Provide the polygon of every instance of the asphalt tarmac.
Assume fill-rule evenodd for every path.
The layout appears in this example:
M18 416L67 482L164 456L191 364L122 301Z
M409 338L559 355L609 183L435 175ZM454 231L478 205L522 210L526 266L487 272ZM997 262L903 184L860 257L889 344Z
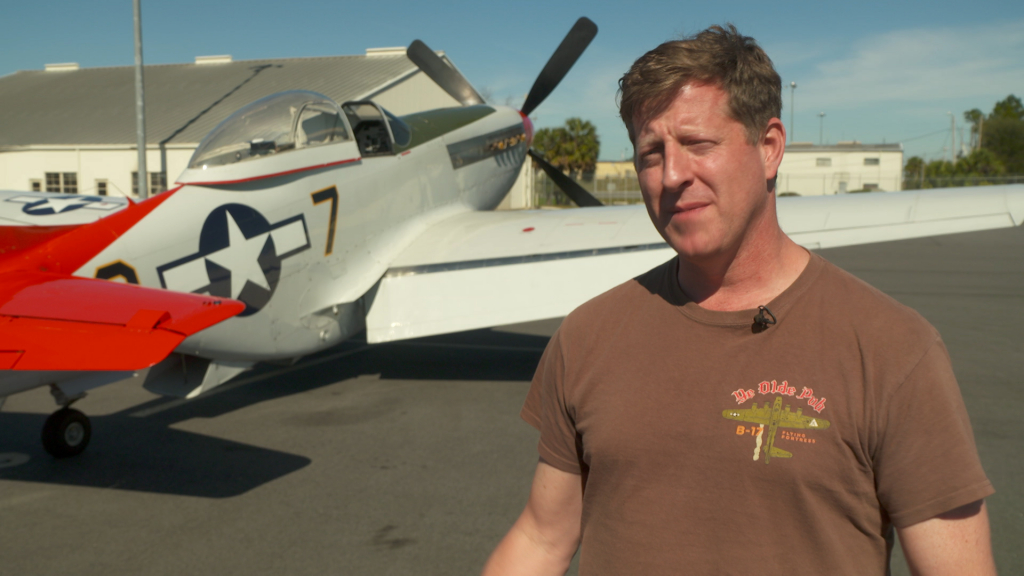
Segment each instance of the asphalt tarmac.
M130 380L98 389L76 405L93 419L93 440L84 455L56 461L44 452L38 439L42 423L55 406L45 389L11 397L0 413L0 574L148 575L153 574L435 575L474 574L521 510L536 460L536 432L517 418L532 372L558 319L380 346L351 342L288 367L265 365L201 399L185 402L155 397ZM997 563L1002 574L1024 574L1024 466L1021 459L1024 397L1024 228L821 251L827 258L923 313L941 332L949 348L971 418L983 463L998 492L988 500ZM893 574L908 573L898 552L893 559Z

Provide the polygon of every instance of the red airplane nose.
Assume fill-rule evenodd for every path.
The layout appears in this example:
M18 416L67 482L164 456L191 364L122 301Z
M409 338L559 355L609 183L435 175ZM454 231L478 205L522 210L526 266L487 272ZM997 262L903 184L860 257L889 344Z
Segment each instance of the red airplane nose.
M519 113L522 118L526 137L526 144L528 149L532 144L532 139L534 135L534 130L532 122L527 115L520 111Z

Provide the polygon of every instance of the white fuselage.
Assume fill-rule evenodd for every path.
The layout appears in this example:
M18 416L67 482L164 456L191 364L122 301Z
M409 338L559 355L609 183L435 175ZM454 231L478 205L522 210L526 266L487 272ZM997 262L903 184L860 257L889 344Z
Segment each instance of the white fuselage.
M198 292L219 273L230 270L230 289L221 284L222 295L257 303L252 310L190 337L178 348L178 352L220 360L267 360L299 357L332 345L363 329L366 301L394 258L428 227L456 213L494 208L503 199L517 177L525 155L526 142L486 154L457 168L453 166L460 142L487 146L488 136L523 124L517 111L498 107L494 113L398 154L361 158L354 141L331 145L333 159L359 159L345 164L234 183L185 184L155 210L77 271L75 275L93 277L103 267L119 260L135 269L140 285ZM333 242L328 244L332 221L332 186L337 190ZM302 168L304 150L288 152L296 168ZM223 241L211 247L209 237L219 236ZM274 246L268 249L267 236L272 237ZM314 151L322 157L325 147Z

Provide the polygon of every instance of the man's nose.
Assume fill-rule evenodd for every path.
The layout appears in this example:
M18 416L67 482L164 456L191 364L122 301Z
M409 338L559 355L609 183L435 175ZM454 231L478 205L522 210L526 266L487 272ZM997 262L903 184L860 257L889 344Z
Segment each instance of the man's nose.
M694 178L692 160L686 152L685 148L675 143L670 143L665 146L664 167L662 178L662 185L664 190L682 190L691 184Z

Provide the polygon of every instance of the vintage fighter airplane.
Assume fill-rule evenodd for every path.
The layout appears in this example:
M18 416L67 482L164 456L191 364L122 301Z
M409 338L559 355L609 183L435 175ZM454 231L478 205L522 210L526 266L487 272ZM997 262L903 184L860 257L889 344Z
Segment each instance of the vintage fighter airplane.
M812 415L804 416L800 408L794 414L787 405L783 411L782 405L783 399L778 396L770 408L767 403L760 409L755 402L749 409L728 409L723 411L723 416L727 419L750 423L759 424L761 429L758 431L753 460L758 461L762 447L762 443L764 436L764 426L768 426L767 439L763 448L765 465L769 463L771 457L784 458L791 458L793 453L774 447L776 431L779 427L818 430L823 430L830 427L830 421Z
M521 110L485 104L467 80L418 40L407 49L409 58L464 106L395 117L372 101L336 103L323 95L302 91L284 92L256 101L227 118L202 141L172 190L136 204L120 199L21 192L0 194L0 397L47 385L61 408L48 419L43 432L44 447L55 456L77 455L89 441L89 419L68 406L88 390L151 366L143 386L157 393L192 398L221 384L262 361L290 361L334 345L362 331L375 343L561 316L585 300L672 257L672 252L652 227L643 206L606 207L529 148L534 130L527 116L559 83L597 32L592 21L580 19L540 73ZM783 227L809 249L1017 225L1024 219L1024 186L778 200ZM493 212L509 190L528 154L578 203L587 209Z

